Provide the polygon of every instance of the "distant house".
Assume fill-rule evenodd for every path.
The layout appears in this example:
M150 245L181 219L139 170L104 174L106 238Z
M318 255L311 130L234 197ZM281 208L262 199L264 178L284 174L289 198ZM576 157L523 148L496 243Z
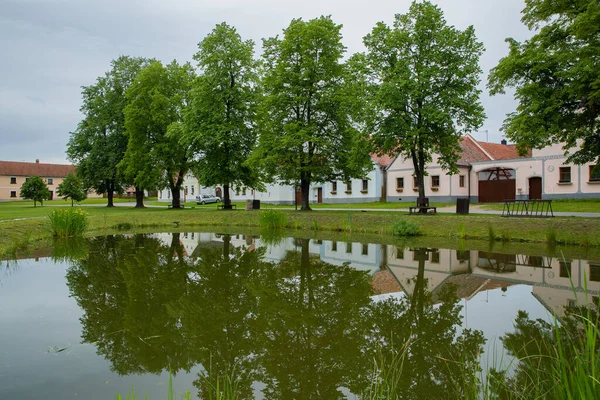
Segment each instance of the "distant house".
M40 163L38 158L35 163L7 161L0 161L0 201L5 200L21 200L20 193L22 184L31 176L40 176L46 183L50 191L50 200L56 196L56 188L68 174L74 172L76 168L72 165L52 164Z
M590 163L580 166L565 163L566 158L560 145L555 145L539 150L534 150L525 156L519 156L515 146L510 144L481 142L468 135L461 139L462 156L458 163L459 173L449 176L438 163L438 156L434 153L432 162L425 167L429 176L425 177L425 195L432 201L452 202L461 197L469 197L472 202L501 202L510 200L600 197L600 174L593 170L595 165ZM387 197L388 201L402 201L415 202L419 194L412 160L397 156L387 169L388 181Z

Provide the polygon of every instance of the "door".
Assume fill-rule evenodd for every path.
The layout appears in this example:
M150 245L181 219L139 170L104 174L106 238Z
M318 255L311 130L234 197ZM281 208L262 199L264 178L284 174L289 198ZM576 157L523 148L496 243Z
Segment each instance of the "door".
M323 191L322 187L319 187L317 191L317 203L320 204L322 203L322 189Z
M532 177L530 178L529 179L529 200L541 200L542 198L542 178L540 177Z
M53 200L53 196L54 192L52 191L48 192L50 193L49 200Z

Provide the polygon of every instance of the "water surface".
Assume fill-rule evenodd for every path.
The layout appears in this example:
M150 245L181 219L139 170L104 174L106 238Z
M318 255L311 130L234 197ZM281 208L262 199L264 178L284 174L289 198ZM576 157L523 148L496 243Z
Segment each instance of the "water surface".
M503 350L498 338L511 331L519 310L525 310L531 318L551 319L551 312L561 318L567 306L595 301L600 287L600 262L498 252L397 246L367 243L287 238L275 241L248 236L190 232L143 235L116 235L69 243L57 242L53 248L36 251L35 257L4 263L0 270L0 398L30 399L108 399L135 386L137 392L164 399L171 370L177 391L188 390L202 398L222 373L238 376L241 398L288 399L323 399L356 398L372 381L373 359L385 358L406 344L410 346L400 389L417 398L445 398L453 384L467 379L461 365L495 365Z

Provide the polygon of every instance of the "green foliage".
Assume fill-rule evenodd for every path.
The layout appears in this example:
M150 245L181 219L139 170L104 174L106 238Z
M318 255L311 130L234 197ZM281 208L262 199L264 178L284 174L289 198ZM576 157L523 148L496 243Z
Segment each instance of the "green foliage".
M396 222L393 226L392 231L395 236L418 236L420 233L420 227L418 223L411 221L402 220Z
M273 210L264 210L260 212L259 223L261 227L269 229L279 229L287 227L287 214L281 211Z
M38 201L43 207L43 201L50 199L50 192L46 184L41 177L37 176L32 176L25 181L21 187L20 193L20 197L25 199L34 200L34 206L35 208Z
M494 241L497 239L497 235L492 224L488 224L488 238L490 241Z
M600 397L600 383L598 379L598 370L600 366L600 328L597 308L577 306L566 310L565 316L561 321L555 320L553 324L540 319L531 320L526 312L520 311L515 321L515 331L504 335L501 339L510 356L517 357L516 365L509 370L491 372L491 389L500 399L537 399L541 398L564 399L594 399Z
M49 214L50 228L54 237L66 237L81 236L87 230L89 223L88 218L88 214L80 209L69 208L54 210Z
M460 223L458 227L457 234L458 238L461 239L466 239L467 237L467 228L465 224L464 223Z
M275 37L264 40L263 67L263 84L264 96L259 119L261 130L258 148L253 157L255 163L261 165L267 178L287 184L301 185L302 193L302 210L309 210L309 189L311 183L362 177L372 165L366 149L350 119L350 104L353 100L346 89L348 79L342 60L345 50L341 40L341 25L337 25L328 16L306 21L294 19L284 31L283 38Z
M75 201L78 202L85 200L87 197L87 192L84 187L81 179L71 172L62 182L57 188L57 194L65 199L65 200L70 198L72 202L72 208Z
M229 204L229 187L233 185L260 188L257 175L246 163L256 144L256 111L258 96L257 89L258 85L257 64L253 57L254 51L254 44L251 40L243 41L235 28L223 23L218 25L199 44L199 50L194 56L200 69L200 76L194 81L190 104L185 113L182 142L190 145L198 161L193 169L199 180L205 186L224 185L223 202Z
M480 91L477 87L480 81L479 58L483 51L483 44L477 41L473 26L461 31L447 24L440 8L428 1L418 2L414 0L407 14L397 14L392 28L380 21L364 39L367 53L354 56L351 63L359 78L364 80L364 98L368 99L361 113L369 132L373 132L372 141L376 151L394 156L399 154L408 159L412 159L419 188L419 196L424 197L425 164L432 161L432 154L437 153L440 165L451 173L458 172L456 164L461 156L460 145L461 135L479 127L485 116L479 100Z
M561 143L566 152L570 154L567 161L579 164L596 161L600 162L600 90L597 55L600 51L600 6L597 0L526 0L522 20L534 34L531 38L521 43L511 38L506 39L509 45L509 52L491 72L488 85L492 94L504 93L506 88L513 88L519 104L515 112L508 114L503 126L508 138L516 142L522 152L532 148L542 148L552 144Z
M554 245L558 242L557 235L557 230L553 227L555 226L550 226L546 231L545 236L546 242L550 245Z
M179 195L184 176L189 168L189 159L188 148L180 143L181 130L177 124L182 118L182 108L187 104L191 85L194 75L190 64L179 65L174 61L166 66L157 61L153 61L140 71L126 93L128 103L125 109L125 125L128 138L127 150L119 166L129 181L134 183L136 187L148 189L159 188L168 185L173 193L173 207L179 207Z
M113 205L112 201L114 193L122 193L126 184L122 175L118 171L117 166L122 159L127 147L127 137L125 133L125 119L124 110L128 102L125 94L138 72L148 63L147 59L122 56L115 60L111 61L111 70L97 79L94 85L82 87L83 103L80 110L84 117L70 137L67 147L67 154L70 160L77 165L77 173L83 180L84 188L94 190L98 193L107 193L109 206Z

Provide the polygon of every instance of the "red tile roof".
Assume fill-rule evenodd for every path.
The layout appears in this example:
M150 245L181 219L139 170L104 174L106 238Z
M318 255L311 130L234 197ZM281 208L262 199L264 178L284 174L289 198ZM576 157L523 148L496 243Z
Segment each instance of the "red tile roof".
M394 159L395 158L388 155L383 155L379 156L376 154L371 154L371 158L381 167L385 168L391 164Z
M0 176L25 176L27 177L37 175L43 177L61 178L65 177L70 173L75 171L75 166L71 165L38 163L38 162L33 163L6 161L0 161Z
M513 145L507 145L495 143L483 142L477 142L485 151L491 155L494 160L500 160L513 159L520 158L515 146Z
M458 162L459 165L468 165L473 162L484 161L488 161L491 159L477 146L477 142L470 136L462 136L460 145L462 150L461 157Z

